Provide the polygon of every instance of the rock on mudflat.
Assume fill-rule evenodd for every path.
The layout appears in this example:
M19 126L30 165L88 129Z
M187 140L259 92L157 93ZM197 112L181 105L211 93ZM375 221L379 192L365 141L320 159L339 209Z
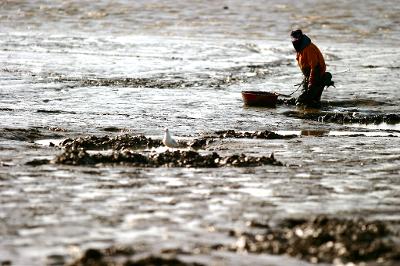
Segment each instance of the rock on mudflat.
M218 138L243 138L264 139L289 139L297 137L297 135L284 135L278 134L272 131L264 130L266 131L245 132L237 132L233 130L226 130L222 131L218 131L214 133L220 137Z
M236 245L231 248L231 250L238 251L245 251L257 253L285 254L315 263L321 262L330 263L336 262L344 263L351 262L355 263L364 262L370 262L379 263L379 265L400 265L400 245L398 239L394 241L395 235L388 228L386 223L378 221L366 221L360 218L348 219L331 218L326 216L317 216L316 218L308 220L302 219L287 219L277 226L273 228L265 223L253 222L249 225L254 228L261 229L263 232L255 234L247 232L238 233L234 233L238 240Z
M245 154L228 156L222 157L215 152L207 155L202 155L195 151L182 151L178 150L172 152L168 150L164 152L147 156L127 150L119 151L114 151L110 154L100 154L102 153L89 154L85 149L75 149L71 148L66 150L55 159L55 163L71 165L85 165L108 164L121 164L138 167L185 167L208 168L222 167L226 166L239 167L252 167L266 165L272 165L283 166L284 164L275 159L274 156L266 157L256 157L246 156Z
M134 136L127 134L112 137L108 136L104 136L100 137L96 136L89 136L79 137L75 139L67 139L59 145L68 149L102 150L109 149L117 150L128 149L136 149L155 148L163 145L162 140L148 138L142 135ZM217 138L243 138L266 139L290 139L298 136L295 135L281 135L271 131L265 130L266 131L246 132L237 132L233 130L226 130L224 131L218 131L208 136L194 139L188 143L178 141L178 146L182 148L189 147L196 149L204 148L214 141Z
M59 164L76 165L117 164L121 164L139 167L186 167L209 168L229 166L236 167L253 167L265 165L272 165L283 166L284 164L275 159L273 156L252 157L244 154L227 156L222 157L216 152L204 155L192 150L177 150L172 152L168 150L160 153L145 155L132 150L158 147L162 145L162 140L154 140L141 135L137 136L133 136L126 134L113 137L105 136L101 137L93 136L88 136L65 140L59 145L63 148L63 153L57 156L54 162ZM202 138L194 140L188 143L178 143L180 147L190 147L196 149L200 149L205 147L211 143L217 138L246 138L269 139L289 139L297 136L288 136L280 135L270 131L242 132L242 133L231 130L215 132L212 136L206 136ZM104 154L99 151L111 149L111 154ZM87 150L98 151L97 153L88 153Z
M162 145L161 140L155 140L146 137L142 135L134 136L127 134L119 135L114 137L106 136L99 137L95 136L89 136L81 137L74 139L67 139L60 144L67 149L82 149L99 150L110 149L119 150L127 148L136 149L157 147Z

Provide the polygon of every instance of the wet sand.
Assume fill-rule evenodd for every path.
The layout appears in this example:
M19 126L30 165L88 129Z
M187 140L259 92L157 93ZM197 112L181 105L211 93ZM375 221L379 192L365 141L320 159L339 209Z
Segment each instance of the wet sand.
M396 0L377 3L373 1L230 1L226 4L207 1L63 1L35 1L7 1L0 4L0 100L0 264L7 265L122 265L146 265L163 263L167 265L338 265L349 262L368 265L397 265L399 261L400 186L399 65L399 8ZM324 92L320 110L294 107L292 100L281 99L276 108L244 107L240 92L244 90L262 90L290 94L302 78L290 42L289 31L300 26L322 50L336 85ZM163 131L167 126L181 145L180 149L168 150L161 144Z

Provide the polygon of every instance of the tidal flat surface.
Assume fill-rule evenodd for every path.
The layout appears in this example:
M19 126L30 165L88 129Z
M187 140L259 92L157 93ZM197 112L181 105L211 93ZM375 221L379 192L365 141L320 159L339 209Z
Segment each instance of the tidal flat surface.
M400 57L399 4L395 1L245 1L233 0L222 3L213 1L100 1L2 1L0 8L0 263L15 265L61 265L71 263L87 250L102 250L117 246L129 246L136 250L134 255L175 253L181 261L211 265L306 265L319 262L316 256L301 258L278 252L253 252L241 242L242 232L255 233L251 223L276 224L285 219L302 219L322 215L344 219L360 219L383 222L391 229L390 237L398 242L400 218L400 126L396 120L382 121L380 117L399 117ZM204 155L216 152L223 157L241 153L254 157L275 157L283 166L198 168L192 167L161 167L147 168L113 164L69 165L55 163L55 158L63 153L62 141L87 136L143 135L161 141L165 127L181 142L189 142L222 130L241 132L270 131L297 137L285 139L238 138L230 136L217 138L197 151ZM300 27L322 50L337 87L324 91L321 110L309 110L283 104L273 108L244 107L241 97L241 90L263 90L289 94L302 79L289 38L290 30ZM165 152L163 146L134 150L145 154ZM323 121L328 113L330 118L342 114L355 120ZM322 263L340 264L340 259Z

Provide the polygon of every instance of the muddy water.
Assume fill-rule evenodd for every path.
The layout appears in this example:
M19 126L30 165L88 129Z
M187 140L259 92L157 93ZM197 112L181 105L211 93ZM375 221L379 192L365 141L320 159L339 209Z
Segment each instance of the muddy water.
M288 35L293 27L302 27L323 51L337 86L324 92L322 112L340 112L356 116L398 114L400 65L399 7L396 1L250 1L231 0L225 3L210 1L121 1L10 1L0 3L0 193L0 261L20 265L62 264L69 262L86 249L125 244L144 247L145 252L156 253L172 249L188 251L183 259L206 264L247 265L249 261L261 265L305 265L309 263L290 257L220 251L201 251L198 246L231 245L238 240L228 232L232 230L245 230L249 220L268 221L321 214L399 222L400 125L396 124L346 124L301 118L303 114L320 111L299 109L293 106L281 105L273 109L242 107L241 90L266 90L289 94L296 88L292 85L301 80ZM70 166L50 163L37 166L25 164L34 160L52 160L62 152L58 146L50 147L49 143L85 135L141 134L160 140L165 126L180 140L188 141L219 130L256 131L267 130L297 134L297 138L277 140L221 138L204 148L203 153L217 152L222 156L244 153L256 157L275 155L286 167L270 166L247 168L225 167L216 169L198 168L139 168L110 165ZM287 116L294 112L301 115Z

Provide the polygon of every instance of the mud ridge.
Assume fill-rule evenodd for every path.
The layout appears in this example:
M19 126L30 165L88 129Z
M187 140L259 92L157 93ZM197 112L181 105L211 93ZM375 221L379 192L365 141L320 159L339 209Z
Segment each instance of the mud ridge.
M255 253L267 253L280 255L284 254L305 260L315 263L323 262L328 263L343 263L376 262L380 265L399 265L400 261L400 246L399 242L393 239L397 236L389 230L388 224L380 221L366 221L360 218L348 219L331 218L327 216L321 215L309 220L303 219L288 219L284 220L277 226L271 227L268 223L252 222L249 224L252 229L257 229L261 233L243 232L238 233L232 232L238 239L237 243L230 249L234 251L245 251Z
M180 88L206 86L208 87L219 88L223 86L228 86L233 84L251 82L256 79L261 79L270 74L272 69L279 67L283 65L287 65L291 63L289 60L278 60L278 61L265 64L253 65L251 64L227 69L218 76L210 77L198 77L192 80L188 80L184 77L176 76L162 76L145 78L123 77L107 78L101 77L85 78L71 78L55 73L48 73L48 78L54 82L69 83L72 87L76 86L85 87L124 87L147 88L158 88L162 89L167 88Z
M39 113L54 114L78 114L75 112L68 111L56 110L51 110L39 109L35 112Z
M220 138L243 138L264 139L290 139L295 138L298 136L296 135L284 135L278 134L274 132L266 130L265 131L247 132L237 132L233 130L225 130L221 131L216 131L215 134Z
M326 122L344 124L356 123L363 124L378 124L382 123L395 124L400 123L400 115L392 113L390 114L362 114L354 112L347 112L343 113L337 112L306 112L290 111L284 113L286 116L316 121L321 122Z
M169 254L167 255L164 254L160 255L149 255L140 257L136 259L132 259L132 256L138 253L133 249L128 247L120 248L111 247L104 250L92 249L86 250L84 254L73 262L66 266L151 266L155 265L172 266L202 266L203 264L192 262L186 262L179 259L174 255Z
M291 139L297 137L297 135L284 135L278 134L274 132L266 130L265 131L245 132L238 132L234 130L224 130L222 131L217 131L208 135L203 136L195 139L189 142L188 146L194 149L204 149L213 142L217 139L231 138L235 138L242 139L240 138L257 139Z
M27 128L29 129L21 128L1 128L0 130L0 134L1 138L10 140L25 141L32 142L39 139L48 138L60 138L63 136L56 133L50 132L46 132L49 130L51 131L51 129L37 128Z
M245 132L238 132L234 130L225 130L221 131L217 131L211 134L195 139L188 144L191 148L196 149L203 149L213 142L217 139L230 138L235 138L242 139L240 138L257 139L289 139L296 138L298 135L284 135L278 134L274 132L266 130L265 131Z
M81 86L103 86L108 87L112 86L125 87L153 88L171 88L188 87L193 86L196 82L190 82L182 80L168 80L145 78L97 78L95 79L84 79L79 82Z
M228 85L240 81L240 79L230 74L225 77L217 78L209 78L205 80L186 80L182 77L177 78L173 76L173 79L164 77L142 78L121 77L111 78L104 78L100 77L92 78L80 78L80 79L60 77L54 78L53 81L63 83L68 83L70 87L121 87L144 88L156 88L160 89L177 88L186 88L203 86L214 87L220 87L224 85Z
M146 149L159 147L163 145L161 140L148 138L143 135L132 136L132 135L127 134L111 137L106 135L101 137L95 136L89 136L79 137L75 139L68 138L59 145L68 149L104 150L111 149L115 150L132 149ZM185 148L190 147L194 149L201 149L206 147L217 139L220 138L241 138L264 139L290 139L298 136L295 135L281 135L268 130L252 132L237 132L233 130L227 130L223 131L217 131L208 135L198 138L192 140L187 142L183 141L178 141L179 148ZM120 129L111 128L107 131L114 132Z
M113 150L111 154L94 153L88 153L86 150L73 147L65 149L63 153L57 156L54 162L58 164L75 165L115 164L138 167L184 167L207 168L212 168L229 166L236 167L252 167L266 165L270 165L283 166L284 164L274 158L273 154L269 157L256 157L246 156L245 154L222 157L219 154L215 153L204 155L194 151L170 151L168 150L162 153L152 154L148 156L128 150L117 151Z

